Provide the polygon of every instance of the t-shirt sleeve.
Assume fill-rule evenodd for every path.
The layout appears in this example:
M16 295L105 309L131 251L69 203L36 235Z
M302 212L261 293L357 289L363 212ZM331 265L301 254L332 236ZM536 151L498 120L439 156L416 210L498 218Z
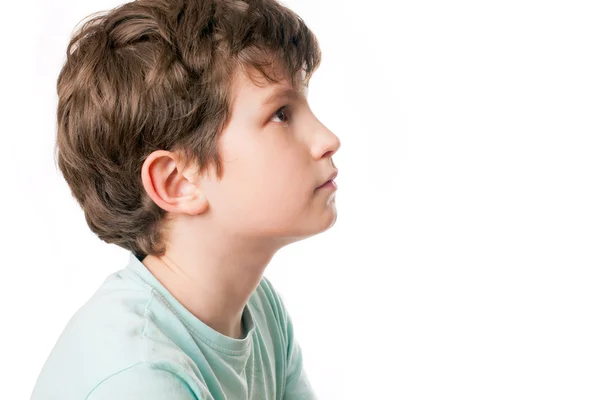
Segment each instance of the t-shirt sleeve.
M288 342L287 345L287 372L285 388L283 400L315 400L317 399L304 368L303 363L302 351L299 342L295 339L292 321L287 311L285 315L287 321L286 326Z
M276 315L280 322L283 332L285 342L286 364L286 369L283 400L316 400L317 397L311 385L303 364L303 357L301 347L294 333L294 328L292 319L281 296L268 279L264 278L267 289L272 297Z
M167 399L172 400L214 400L206 388L198 388L192 389L188 383L182 378L174 373L151 365L146 363L139 363L129 368L119 372L111 376L99 383L91 393L87 396L87 400L161 400Z

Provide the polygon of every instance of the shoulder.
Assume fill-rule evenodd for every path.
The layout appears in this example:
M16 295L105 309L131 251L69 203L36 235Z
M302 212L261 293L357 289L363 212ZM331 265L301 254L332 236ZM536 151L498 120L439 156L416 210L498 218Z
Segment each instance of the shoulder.
M174 316L169 316L170 310L163 305L151 288L140 284L119 273L115 273L107 278L96 292L72 317L58 339L44 365L36 383L33 398L42 398L81 399L102 381L118 382L121 376L137 375L142 372L161 375L160 368L149 368L151 362L158 363L154 357L149 357L150 349L159 355L172 370L174 365L186 365L187 359L183 351L173 344L163 329L165 324L172 326L178 319Z
M146 326L148 309L155 299L151 290L128 281L117 273L110 276L84 305L72 316L58 340L52 352L51 357L68 362L76 362L84 365L94 363L104 364L110 358L116 354L127 366L140 360L143 356L141 344L143 338L142 334Z
M117 398L138 399L153 400L151 399L207 400L212 398L206 386L182 367L174 364L139 362L123 369L107 377L96 385L85 398L89 400L111 400Z
M259 302L265 309L273 313L273 316L281 326L283 329L287 324L288 320L287 311L285 307L284 300L279 292L268 278L263 276L255 292L256 297L255 301Z
M280 293L269 279L263 276L258 286L250 300L249 304L255 308L255 313L260 324L260 318L262 318L264 323L269 326L271 331L277 330L278 334L274 337L279 337L283 347L287 348L290 341L290 334L289 329L291 321L288 311L285 305L284 299Z

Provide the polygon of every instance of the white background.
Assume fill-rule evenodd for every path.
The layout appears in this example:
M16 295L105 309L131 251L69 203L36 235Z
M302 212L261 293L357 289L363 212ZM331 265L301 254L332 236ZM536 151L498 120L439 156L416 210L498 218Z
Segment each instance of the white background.
M318 117L341 138L342 147L334 159L339 168L338 223L328 232L281 250L266 271L285 300L303 349L307 373L321 399L600 399L600 5L594 1L383 1L287 0L320 38L324 63L312 81L309 101ZM28 399L40 369L67 321L111 272L123 267L128 253L94 237L54 164L56 81L73 27L87 15L122 3L108 0L37 1L2 4L1 49L1 191L2 229L0 309L0 399Z

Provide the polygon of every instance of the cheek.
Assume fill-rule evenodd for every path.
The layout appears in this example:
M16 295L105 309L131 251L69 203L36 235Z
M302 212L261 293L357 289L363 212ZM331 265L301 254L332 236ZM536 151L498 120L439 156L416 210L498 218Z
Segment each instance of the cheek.
M220 220L235 228L250 230L254 228L272 230L281 225L293 223L304 216L311 205L316 179L313 170L309 151L289 138L276 136L273 132L266 132L262 140L252 136L243 141L230 139L222 148L224 174L223 180L219 185L215 206Z
M239 164L246 180L254 182L257 189L274 194L291 191L296 192L306 188L313 183L308 181L313 179L308 151L299 143L290 138L293 133L281 132L276 133L282 135L269 135L264 143L257 143L253 146L249 146L243 157L239 157ZM291 136L281 136L287 134Z
M282 210L289 208L299 207L307 201L308 195L314 185L309 167L300 154L295 154L292 152L285 152L255 161L247 170L251 175L247 176L247 180L256 183L253 187L247 189L255 193L254 199L263 206L267 206L275 210Z
M290 222L299 217L304 213L312 197L315 184L308 163L304 161L300 154L295 154L291 152L282 152L278 154L269 153L257 155L256 158L248 159L244 164L240 163L236 168L237 172L230 184L231 190L229 198L239 204L234 204L236 216L249 224L266 226Z

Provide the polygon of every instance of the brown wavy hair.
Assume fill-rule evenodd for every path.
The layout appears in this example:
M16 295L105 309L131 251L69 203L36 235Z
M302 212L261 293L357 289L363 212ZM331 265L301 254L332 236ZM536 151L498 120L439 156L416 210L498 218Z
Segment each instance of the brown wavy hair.
M142 185L141 168L146 156L158 149L181 152L187 164L192 161L201 169L213 163L220 178L223 171L217 148L218 137L230 116L231 86L235 70L255 68L270 82L279 81L270 68L276 61L292 84L296 85L294 78L301 69L305 71L305 85L320 64L321 54L317 39L298 15L274 0L139 0L90 16L73 34L67 48L67 58L57 80L58 95L56 155L58 165L74 197L83 209L88 226L102 240L132 251L141 260L146 254L164 254L165 248L161 227L166 213L149 198Z

